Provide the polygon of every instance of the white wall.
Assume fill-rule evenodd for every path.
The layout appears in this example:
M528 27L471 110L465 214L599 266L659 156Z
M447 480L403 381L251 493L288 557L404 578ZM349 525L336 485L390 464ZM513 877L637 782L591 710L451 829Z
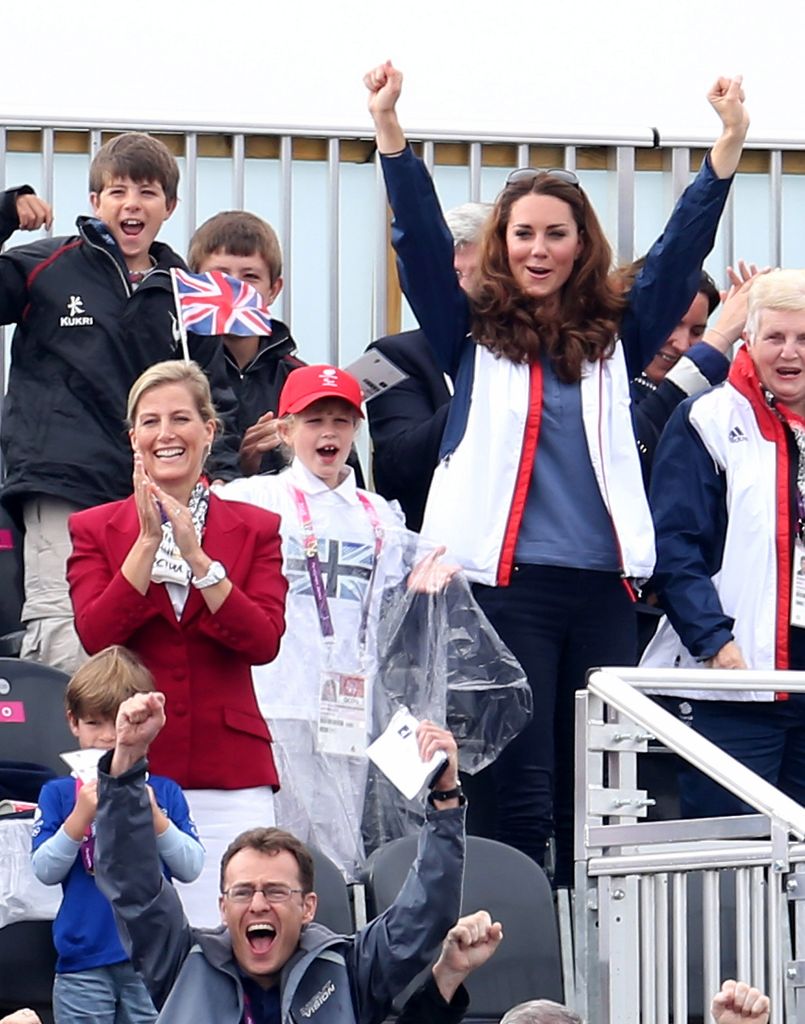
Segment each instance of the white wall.
M805 145L801 50L805 17L800 3L705 0L442 0L250 0L227 4L201 0L143 0L137 3L104 3L100 0L31 0L2 6L3 54L0 64L0 116L133 119L369 128L360 76L368 66L390 57L408 74L402 117L408 128L648 137L648 126L657 126L665 138L708 139L715 135L716 120L702 97L717 74L743 73L753 120L752 137Z

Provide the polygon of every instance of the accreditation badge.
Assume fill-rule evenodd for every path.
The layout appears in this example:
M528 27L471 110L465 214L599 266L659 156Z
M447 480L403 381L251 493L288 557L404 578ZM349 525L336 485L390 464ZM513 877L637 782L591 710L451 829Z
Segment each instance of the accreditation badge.
M319 713L317 737L319 751L326 754L360 756L365 752L367 744L366 731L366 703L367 677L359 673L347 674L326 668L320 675Z
M790 624L796 627L805 628L805 544L802 539L798 537L795 542L793 556L793 560L790 611Z

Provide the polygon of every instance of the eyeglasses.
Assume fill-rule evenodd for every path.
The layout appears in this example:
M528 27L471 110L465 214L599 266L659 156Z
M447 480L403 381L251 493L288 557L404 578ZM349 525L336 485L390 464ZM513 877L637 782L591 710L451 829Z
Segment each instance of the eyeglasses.
M271 884L261 887L257 887L247 884L237 884L221 893L233 903L250 903L257 891L261 892L266 902L274 904L287 902L294 893L302 894L305 890L298 888L294 888L281 884Z
M508 186L516 183L527 182L531 182L541 175L545 175L576 187L580 186L579 180L576 174L572 171L562 168L553 168L543 169L526 167L517 169L513 171L507 176L505 184Z

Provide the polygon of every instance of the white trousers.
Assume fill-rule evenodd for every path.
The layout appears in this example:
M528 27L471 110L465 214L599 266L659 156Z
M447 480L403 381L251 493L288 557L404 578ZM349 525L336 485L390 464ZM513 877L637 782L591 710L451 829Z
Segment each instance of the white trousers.
M208 790L204 789L186 790L185 795L205 851L204 867L200 876L192 883L174 883L180 895L188 920L194 927L214 927L221 923L218 899L220 892L220 865L223 854L233 839L242 832L251 828L273 826L275 822L274 811L274 795L271 787L263 786L237 790Z

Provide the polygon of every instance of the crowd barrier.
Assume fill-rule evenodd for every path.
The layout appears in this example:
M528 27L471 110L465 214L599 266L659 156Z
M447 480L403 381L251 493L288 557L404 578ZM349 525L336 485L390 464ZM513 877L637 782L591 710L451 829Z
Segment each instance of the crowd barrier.
M805 692L803 673L696 670L651 670L612 668L590 672L587 689L576 694L575 951L576 1007L590 1024L664 1024L709 1019L709 1001L727 976L745 980L770 993L773 1024L805 1020L805 809L668 713L640 690L780 690ZM711 777L759 812L737 817L661 821L647 820L654 798L638 784L638 758L656 741Z

